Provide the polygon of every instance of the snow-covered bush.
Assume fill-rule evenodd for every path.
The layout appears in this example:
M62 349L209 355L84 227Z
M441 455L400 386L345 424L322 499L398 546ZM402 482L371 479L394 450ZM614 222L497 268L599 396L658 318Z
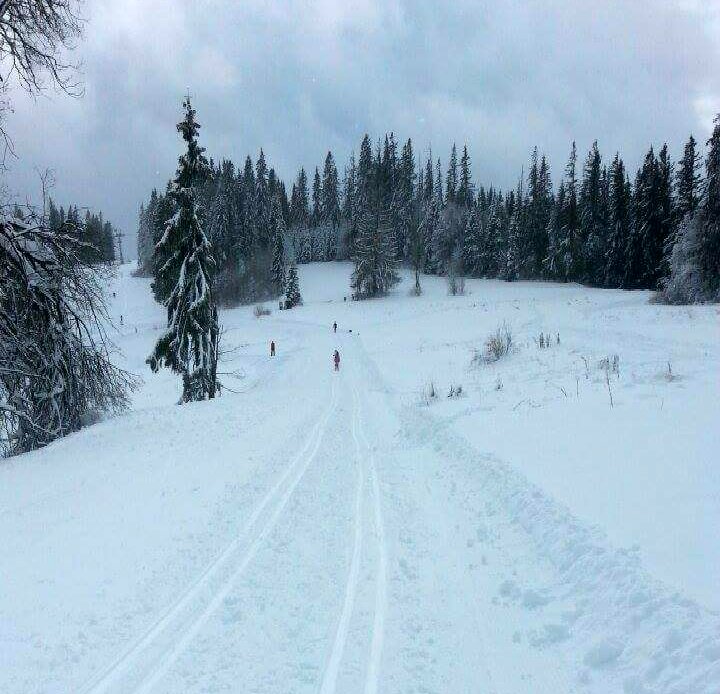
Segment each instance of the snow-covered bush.
M271 315L271 310L266 307L258 303L253 309L253 313L256 318L262 318L260 317Z

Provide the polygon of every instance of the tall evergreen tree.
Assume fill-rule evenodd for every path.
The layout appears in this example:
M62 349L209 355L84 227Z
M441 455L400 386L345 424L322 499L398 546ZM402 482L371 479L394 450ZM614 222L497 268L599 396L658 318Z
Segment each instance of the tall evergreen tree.
M715 124L713 132L707 143L708 149L706 160L705 187L703 200L701 204L702 212L700 222L697 246L697 260L699 271L700 281L705 298L709 300L718 300L720 296L720 114L715 119Z
M548 225L548 252L544 262L544 275L551 279L566 281L568 277L568 246L564 220L567 209L565 181L561 181Z
M664 165L667 170L662 174L660 162L651 147L636 177L633 202L634 216L627 252L627 264L625 286L629 288L656 288L661 275L663 256L669 223L665 216L664 208L670 206L671 202L664 202L663 198L672 194L667 187L671 180L671 174L667 154ZM663 190L663 181L666 185Z
M471 174L471 164L469 155L467 145L464 145L460 163L460 173L456 198L457 205L464 207L470 207L474 202L474 189Z
M374 212L366 212L360 217L359 231L353 260L355 265L351 280L351 287L356 298L373 297L386 294L399 280L395 267L395 257L393 239L389 225L387 212L377 207Z
M526 202L523 184L523 175L521 174L516 192L514 209L510 221L508 236L508 242L503 274L504 279L511 281L518 279L522 275L523 269L523 263L522 252L524 244L523 241L523 232L526 222Z
M604 266L606 235L603 200L602 162L596 140L587 156L583 170L583 176L579 195L580 235L580 242L582 249L578 280L592 284L600 284L604 279Z
M158 341L148 362L154 372L165 365L183 376L182 402L202 400L214 397L218 391L217 368L219 333L217 310L213 297L211 279L213 263L210 244L203 230L196 197L196 187L208 173L208 162L197 140L199 127L189 97L184 100L185 118L176 126L187 146L187 150L179 159L178 169L169 193L177 211L168 223L158 246L167 260L159 270L161 276L175 278L175 285L167 301L168 326L166 332Z
M323 220L335 230L339 227L340 221L340 204L338 184L338 173L332 153L328 151L325 160L322 179L321 190L321 213Z
M539 161L537 146L532 152L531 165L528 177L528 197L525 224L526 245L518 251L525 257L525 275L539 277L544 273L544 264L548 254L548 227L553 208L552 185L550 175L549 166L544 155Z
M317 166L314 173L312 189L312 199L311 222L311 226L317 227L321 225L323 220L322 203L322 197L321 190L322 188L320 174Z
M395 256L398 260L409 254L409 240L417 225L415 206L415 164L412 143L409 138L402 149L395 185L395 194L392 201L393 209L392 220L395 231Z
M609 173L609 196L608 237L605 261L605 269L604 284L609 287L621 287L624 280L625 255L628 244L632 221L631 214L631 191L622 159L616 154L611 165Z
M563 239L562 244L566 251L566 258L565 263L567 279L576 280L580 279L583 267L582 258L582 250L580 234L580 217L578 203L578 196L576 170L577 154L575 142L573 140L570 156L565 171L565 207L562 214L563 227L562 232Z
M342 248L342 260L351 257L357 235L357 218L356 214L357 206L357 171L355 161L354 153L351 153L349 162L345 170L343 189L343 195L342 214L344 229Z
M654 266L654 275L652 279L652 288L657 288L660 279L669 275L669 259L675 232L677 217L674 194L674 166L670 159L667 144L664 144L658 157L657 177L657 200L659 217L657 245L654 250L654 254L651 261Z
M261 148L255 169L255 237L261 248L264 250L268 249L273 233L270 222L270 211L272 200L269 192L268 181L268 171L264 153Z
M446 178L445 187L445 202L448 204L456 202L458 183L457 160L457 151L456 144L453 143L450 156Z
M296 228L305 228L309 223L310 214L307 176L304 168L300 168L290 203L290 213L292 225Z
M678 221L682 220L686 215L695 213L699 204L701 195L701 183L702 179L700 171L701 163L694 137L691 135L684 148L683 156L679 164L676 177L676 190L677 194L676 211Z
M291 262L288 272L286 292L285 308L290 309L302 305L302 297L300 292L297 265L293 262Z
M434 191L434 179L432 159L432 155L430 154L425 166L424 185L423 191L424 195L423 200L426 203L432 200L435 194Z
M271 222L273 229L273 250L271 274L272 274L273 287L276 293L281 294L285 291L286 271L286 264L284 242L286 228L279 195L276 194L271 207Z

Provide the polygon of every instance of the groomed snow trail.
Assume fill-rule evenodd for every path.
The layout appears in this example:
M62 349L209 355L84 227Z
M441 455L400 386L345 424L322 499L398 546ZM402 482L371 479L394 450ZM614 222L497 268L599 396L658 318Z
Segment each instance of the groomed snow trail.
M112 666L81 691L90 694L103 694L117 687L117 691L149 692L178 658L212 614L216 611L234 583L252 560L259 547L273 528L296 488L318 451L330 418L337 404L337 393L334 383L329 407L316 423L310 436L277 482L256 507L239 534L162 617L144 634L132 644ZM140 685L131 690L124 678L137 676L138 669L143 675ZM141 662L145 654L158 647L161 653L144 666Z
M374 615L367 674L365 685L365 694L377 694L380 674L387 604L387 554L380 488L374 455L367 441L364 431L361 410L361 400L356 379L353 388L354 396L358 405L358 436L364 447L366 452L370 473L372 492L372 504L377 544L377 567L375 575L376 588L375 592Z
M365 464L357 433L359 404L356 395L353 391L353 411L352 432L355 448L357 475L354 515L354 525L352 557L347 582L344 599L330 658L324 673L320 690L321 694L331 694L335 692L339 670L344 651L353 610L357 591L363 538L362 502L364 497L365 481Z
M196 619L180 632L180 636L167 654L163 657L135 691L139 694L148 694L177 661L179 657L187 648L208 620L216 611L232 589L235 583L248 566L267 537L274 528L280 516L319 449L329 420L336 406L336 390L333 386L330 406L326 414L318 424L309 441L291 467L299 467L292 481L284 492L269 518L243 555L238 566L229 578L216 592L210 602Z

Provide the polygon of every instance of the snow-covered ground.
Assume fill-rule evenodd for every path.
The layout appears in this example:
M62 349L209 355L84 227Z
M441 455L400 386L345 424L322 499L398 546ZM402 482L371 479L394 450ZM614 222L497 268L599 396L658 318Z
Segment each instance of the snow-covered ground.
M463 297L448 297L443 279L425 278L422 298L407 296L408 278L389 298L357 303L344 300L350 267L342 263L301 267L302 308L254 319L251 307L223 312L225 393L215 402L175 407L180 384L170 373L150 374L143 362L165 320L145 281L122 269L114 290L120 362L146 377L131 413L96 424L43 450L0 463L0 691L7 694L133 692L415 692L715 694L720 690L720 317L717 306L682 308L650 305L646 294L546 284L470 281ZM512 329L515 350L496 364L473 363L474 353L503 321ZM619 369L607 381L601 360L617 355ZM343 355L340 374L331 372L331 353L337 347ZM548 349L536 344L540 331L554 336ZM278 357L267 356L270 338L277 342ZM445 397L460 384L462 397ZM438 397L425 397L431 382Z

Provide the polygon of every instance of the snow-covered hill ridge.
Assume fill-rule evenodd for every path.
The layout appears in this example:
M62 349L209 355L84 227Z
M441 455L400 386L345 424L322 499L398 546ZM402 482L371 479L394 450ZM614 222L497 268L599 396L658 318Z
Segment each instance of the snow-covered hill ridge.
M4 548L0 605L0 690L11 692L261 691L266 692L717 692L720 688L720 621L715 587L720 573L719 391L720 317L716 307L671 308L647 304L648 295L547 284L469 281L467 296L448 298L442 279L425 277L423 297L408 297L406 281L388 299L346 302L348 264L301 266L304 307L256 320L250 307L223 312L226 356L223 379L230 390L215 402L175 407L179 384L170 374L147 375L132 413L88 428L46 449L0 464L0 537ZM124 268L116 286L115 310L126 367L139 372L165 317L141 281ZM516 350L495 364L473 364L474 352L503 321L511 328ZM341 373L332 373L330 355L336 347L342 352ZM618 355L618 369L607 378L602 360ZM537 345L540 332L553 336L548 349ZM279 346L275 360L266 355L270 338ZM445 397L460 384L462 397ZM426 397L431 382L438 397Z

